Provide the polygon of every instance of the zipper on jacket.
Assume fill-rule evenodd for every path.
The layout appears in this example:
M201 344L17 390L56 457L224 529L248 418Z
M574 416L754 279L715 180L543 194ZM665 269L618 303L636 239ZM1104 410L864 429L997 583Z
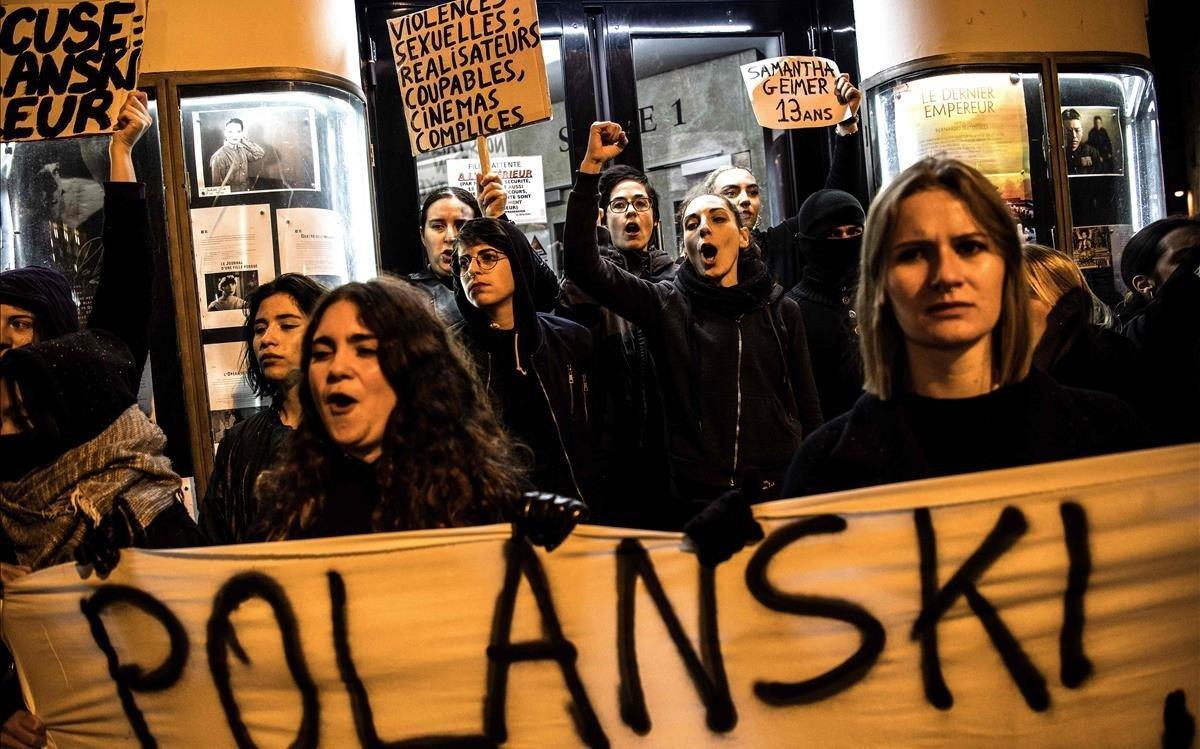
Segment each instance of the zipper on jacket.
M733 462L730 480L730 487L735 489L740 447L740 426L742 407L742 360L743 338L741 324L741 317L736 319L737 331L737 365L736 386L737 390Z
M488 360L487 375L486 379L485 388L490 391L490 386L492 378L493 356L489 350L488 355Z
M588 399L589 401L587 373L581 373L583 401L583 407L585 422L590 423L590 418L588 410Z
M519 333L514 333L514 351L515 371L524 376L529 375L521 365L519 347Z
M567 370L569 389L569 410L570 414L574 415L575 411L574 387L575 381L572 364L568 363L567 366Z
M571 459L562 436L561 429L554 409L547 391L536 369L533 369L533 374L539 385L544 397L547 407L552 419L563 455L566 461L569 473L578 498L583 501L586 501L579 487Z

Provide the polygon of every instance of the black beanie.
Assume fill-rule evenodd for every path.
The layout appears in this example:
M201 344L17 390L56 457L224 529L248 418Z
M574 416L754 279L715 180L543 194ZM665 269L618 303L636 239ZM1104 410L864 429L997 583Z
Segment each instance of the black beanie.
M35 329L40 340L47 340L80 330L80 326L77 309L70 284L62 273L53 269L37 266L30 266L0 273L0 303L12 305L32 312L35 316Z
M82 444L96 437L137 400L137 368L127 346L113 334L102 330L85 330L10 350L0 360L0 376L17 383L34 426L53 424L63 450Z
M821 240L833 228L844 225L855 225L862 226L865 222L865 213L859 201L852 195L844 191L833 189L822 189L809 196L801 206L797 219L800 236Z

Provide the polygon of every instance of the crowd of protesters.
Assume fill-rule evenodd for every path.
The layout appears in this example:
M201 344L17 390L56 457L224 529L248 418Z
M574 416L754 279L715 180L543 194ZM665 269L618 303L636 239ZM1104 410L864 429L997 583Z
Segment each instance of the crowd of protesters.
M135 405L149 343L152 256L144 190L133 173L130 151L150 123L145 97L134 93L126 103L110 143L111 179L105 186L105 254L94 310L81 327L68 283L57 271L33 267L0 273L0 537L6 574L74 560L104 573L116 563L122 546L182 547L510 522L528 539L552 550L579 521L687 532L705 564L717 563L757 536L749 505L757 501L1143 448L1200 439L1200 221L1173 217L1144 226L1123 249L1118 270L1130 294L1115 311L1096 298L1070 256L1049 247L1023 244L1007 207L986 177L959 161L930 157L903 170L865 209L852 188L861 152L856 115L839 129L828 183L782 224L763 228L760 185L747 169L724 167L700 180L679 206L680 248L657 247L661 197L645 173L613 163L628 142L619 124L595 122L567 202L563 279L558 279L505 214L507 198L495 175L479 175L477 196L453 187L431 191L419 211L426 270L328 289L302 275L284 274L249 295L243 335L249 384L270 406L225 433L195 523L184 509L161 431ZM1 696L5 745L41 746L45 728L22 707L11 678ZM861 95L843 76L837 91L856 113Z

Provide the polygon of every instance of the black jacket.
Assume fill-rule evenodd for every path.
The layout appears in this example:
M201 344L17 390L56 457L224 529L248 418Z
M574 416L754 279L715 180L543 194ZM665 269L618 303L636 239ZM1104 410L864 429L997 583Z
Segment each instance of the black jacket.
M1146 409L1147 419L1159 443L1170 444L1200 440L1200 277L1196 276L1200 258L1199 254L1177 267L1152 300L1145 304L1125 305L1119 330L1141 350L1147 378L1145 398L1141 399Z
M1036 369L1023 381L971 399L934 399L903 392L886 401L865 393L850 411L832 420L805 441L793 460L782 490L785 497L802 496L949 475L1069 459L1146 448L1151 441L1144 425L1128 405L1107 394L1064 387Z
M595 353L589 400L598 449L597 462L603 505L592 509L590 522L644 528L667 528L675 521L657 516L656 511L670 489L663 416L656 369L645 331L599 304L567 280L563 284L562 315L590 329ZM647 252L623 251L609 245L600 250L604 259L640 278L653 282L671 281L679 267L668 253L655 247Z
M258 503L254 493L255 483L259 475L274 464L287 446L292 430L281 422L275 409L269 407L228 428L217 450L213 469L205 495L199 507L199 524L210 542L217 545L265 541L265 537L258 529Z
M1050 311L1045 331L1034 352L1033 364L1064 386L1108 393L1117 397L1134 407L1145 420L1149 414L1144 407L1149 387L1140 350L1134 343L1117 332L1090 324L1090 304L1085 292L1078 288L1064 294Z
M660 392L666 412L668 453L677 500L706 500L739 483L745 469L756 468L765 476L767 497L775 496L788 460L804 435L820 426L821 417L799 308L770 280L761 262L747 254L739 261L739 285L725 289L700 280L689 264L683 264L673 281L653 284L601 259L597 249L594 228L597 175L580 174L568 200L565 263L568 277L597 301L644 330L658 370Z
M591 500L594 472L587 397L591 358L591 338L587 330L574 322L535 311L533 291L528 280L535 272L534 254L526 237L515 225L500 221L514 249L509 258L515 284L514 299L515 328L511 331L493 330L485 313L471 304L460 281L456 286L456 301L463 320L453 328L474 358L481 378L510 433L533 451L532 483L538 490Z

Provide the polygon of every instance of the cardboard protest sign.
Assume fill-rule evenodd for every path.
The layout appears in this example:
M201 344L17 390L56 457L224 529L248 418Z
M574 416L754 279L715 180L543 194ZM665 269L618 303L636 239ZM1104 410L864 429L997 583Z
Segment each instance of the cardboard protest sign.
M822 57L786 56L758 61L740 66L756 119L762 127L777 129L811 128L835 125L851 117L849 106L838 101L835 83L840 71L834 61Z
M545 223L547 219L542 164L542 156L490 158L491 172L499 177L507 196L506 215L515 223L522 224ZM476 159L453 159L447 161L446 170L447 183L473 194L476 190L475 176L480 172L480 161Z
M1200 700L1200 486L1200 446L1194 445L775 502L754 508L767 537L712 572L681 550L678 534L584 527L551 555L511 541L503 526L191 550L126 552L108 580L86 579L69 564L38 572L7 587L2 621L31 709L45 721L56 747L173 746L332 746L466 742L531 746L795 746L850 747L873 746L1157 746L1183 704L1194 713Z
M535 0L457 0L388 20L389 29L412 152L416 155L551 118L552 113Z
M93 0L89 2L56 2L24 3L5 1L0 7L0 109L3 119L0 129L0 141L31 141L111 132L128 92L136 89L145 25L147 0Z

